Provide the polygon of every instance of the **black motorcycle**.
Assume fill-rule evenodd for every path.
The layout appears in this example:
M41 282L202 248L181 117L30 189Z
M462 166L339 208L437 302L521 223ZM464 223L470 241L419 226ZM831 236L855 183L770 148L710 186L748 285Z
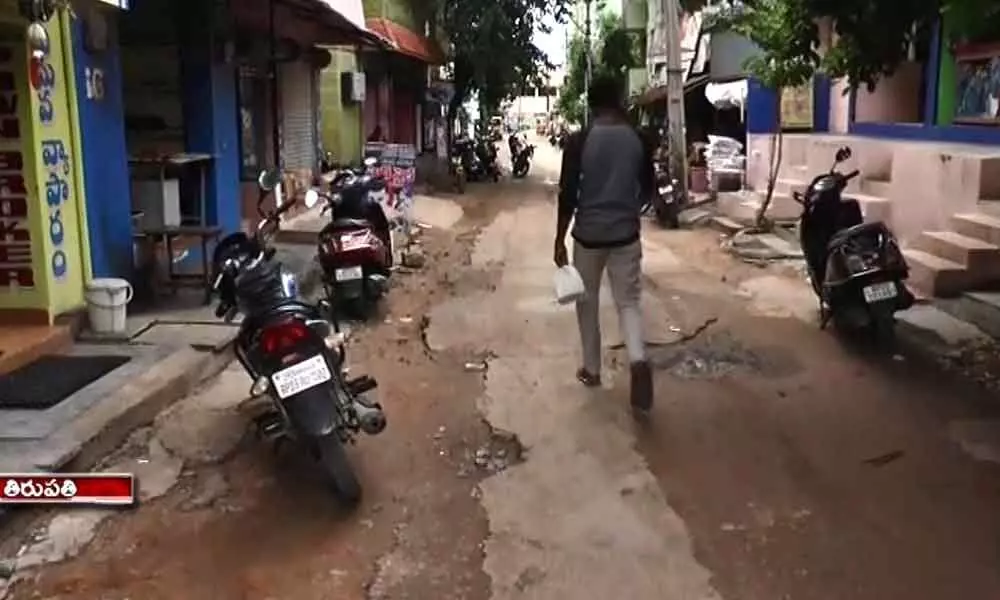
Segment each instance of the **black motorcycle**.
M482 139L474 140L467 138L457 139L453 144L453 156L456 156L461 163L465 181L479 182L484 181L499 181L500 175L497 164L496 149L492 142Z
M519 141L510 143L510 149L512 164L512 176L519 179L526 177L530 169L532 159L535 148L532 144L523 144ZM513 135L510 139L515 139Z
M835 169L851 156L851 150L845 146L837 151L834 163L829 172L814 177L804 193L796 192L792 195L803 207L799 228L800 243L806 260L810 282L820 302L821 329L832 321L838 329L847 333L868 332L876 342L891 345L895 338L895 311L909 309L915 299L904 283L908 276L908 267L895 237L883 222L865 222L858 201L842 196L848 182L859 175L857 169L845 175Z
M269 408L255 419L260 434L270 439L295 441L317 460L342 502L353 507L360 499L361 487L344 449L359 431L375 435L385 429L386 419L381 406L371 397L378 383L369 376L346 379L344 338L328 305L314 306L299 299L295 277L273 258L275 250L267 244L277 230L281 215L293 204L289 202L267 215L262 209L263 201L280 180L277 172L263 172L258 180L261 191L257 206L262 218L255 234L235 233L222 240L214 251L214 291L220 299L215 314L229 322L242 313L243 319L234 343L235 356L253 380L249 395L255 398L269 397ZM315 204L316 199L307 195L306 205Z
M642 207L642 215L652 213L660 226L670 229L679 229L679 213L683 209L684 201L683 195L676 177L672 179L665 163L657 160L654 164L655 174L655 191L652 198Z

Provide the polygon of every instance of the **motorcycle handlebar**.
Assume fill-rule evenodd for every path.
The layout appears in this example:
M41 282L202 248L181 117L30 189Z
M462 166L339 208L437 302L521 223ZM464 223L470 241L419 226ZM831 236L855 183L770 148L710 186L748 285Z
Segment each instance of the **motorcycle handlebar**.
M844 175L844 179L845 183L857 177L860 173L860 171L856 169L856 170L852 171L845 176Z

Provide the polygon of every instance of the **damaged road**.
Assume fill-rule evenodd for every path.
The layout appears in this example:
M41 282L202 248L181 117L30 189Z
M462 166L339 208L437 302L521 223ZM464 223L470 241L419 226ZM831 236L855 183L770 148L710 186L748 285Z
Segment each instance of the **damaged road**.
M133 512L63 511L40 518L36 534L1 547L0 575L12 579L10 598L155 599L603 600L618 597L634 600L933 600L1000 597L1000 573L994 566L1000 534L1000 409L982 390L914 358L858 355L818 329L799 292L802 284L779 270L740 264L719 250L717 236L707 231L646 231L644 325L658 390L650 421L637 424L629 412L627 370L610 294L603 291L601 316L607 345L602 389L581 388L573 376L579 362L575 315L552 301L551 239L555 209L548 189L529 178L442 203L465 210L458 224L425 232L423 267L397 275L384 320L353 330L350 352L352 371L377 376L390 421L382 436L362 440L350 453L366 490L360 509L344 514L310 469L286 452L275 452L249 435L243 409L248 381L235 367L170 410L107 461L138 473L147 500Z

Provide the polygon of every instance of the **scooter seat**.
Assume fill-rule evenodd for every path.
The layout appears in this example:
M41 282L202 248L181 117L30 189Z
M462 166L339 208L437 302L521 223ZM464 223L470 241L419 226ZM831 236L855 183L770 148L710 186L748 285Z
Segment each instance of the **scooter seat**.
M349 218L341 218L333 221L332 224L333 228L338 229L343 229L366 228L372 227L372 224L368 221L363 219Z
M881 221L875 222L866 222L855 225L839 231L833 236L828 244L828 249L831 250L841 245L850 238L865 234L881 234L887 231L886 226Z

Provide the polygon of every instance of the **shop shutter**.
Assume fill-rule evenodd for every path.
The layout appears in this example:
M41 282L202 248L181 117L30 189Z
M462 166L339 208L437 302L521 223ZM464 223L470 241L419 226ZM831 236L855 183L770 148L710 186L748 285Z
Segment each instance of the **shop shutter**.
M316 134L317 128L314 100L315 95L313 69L308 63L296 61L279 65L279 79L281 92L282 132L282 156L284 168L290 170L306 169L314 171L318 161L316 152L317 144Z

